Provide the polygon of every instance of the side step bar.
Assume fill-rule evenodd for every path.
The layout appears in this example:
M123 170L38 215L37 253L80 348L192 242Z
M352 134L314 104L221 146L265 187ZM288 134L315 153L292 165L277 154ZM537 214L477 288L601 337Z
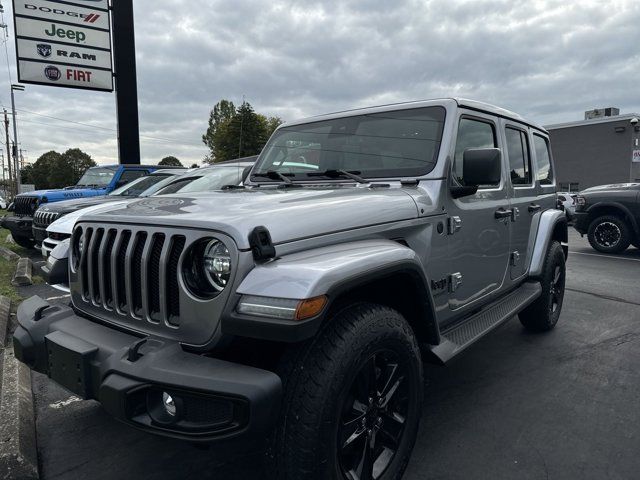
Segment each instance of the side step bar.
M441 341L439 345L429 347L432 353L444 364L460 353L486 334L507 321L534 301L541 295L542 288L539 282L527 282L506 296L489 305L479 312L448 329L441 332Z

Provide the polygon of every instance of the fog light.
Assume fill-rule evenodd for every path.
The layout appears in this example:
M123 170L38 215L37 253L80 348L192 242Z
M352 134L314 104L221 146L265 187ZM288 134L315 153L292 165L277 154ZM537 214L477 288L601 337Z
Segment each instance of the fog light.
M173 397L166 392L163 392L162 397L163 405L166 412L168 414L173 417L175 417L176 413L176 406Z

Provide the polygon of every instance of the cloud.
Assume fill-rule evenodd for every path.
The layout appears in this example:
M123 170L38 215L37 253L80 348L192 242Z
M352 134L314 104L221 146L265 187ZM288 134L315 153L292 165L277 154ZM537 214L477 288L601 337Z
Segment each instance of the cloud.
M258 112L287 119L376 104L448 96L460 96L491 102L519 113L543 124L581 119L584 109L617 105L623 112L640 111L635 77L640 68L640 57L634 41L640 18L640 3L631 1L585 2L488 0L450 1L387 0L262 2L257 0L217 1L193 0L136 0L135 5L137 61L143 160L152 164L170 153L188 162L199 161L207 152L201 141L211 106L224 97L239 103L244 94ZM117 161L115 98L110 94L30 86L17 97L21 143L31 160L48 150L78 146L103 163ZM28 113L34 112L90 125L82 126ZM8 88L2 87L1 104L9 105ZM6 69L0 69L0 86L8 83Z

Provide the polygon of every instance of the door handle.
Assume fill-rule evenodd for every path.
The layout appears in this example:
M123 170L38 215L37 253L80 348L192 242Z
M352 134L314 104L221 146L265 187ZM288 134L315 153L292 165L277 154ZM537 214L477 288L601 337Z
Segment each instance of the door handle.
M528 211L531 213L535 213L541 210L541 206L536 204L532 204L528 207Z
M511 217L513 212L509 209L504 209L502 207L495 211L494 215L496 219L500 219L509 218Z

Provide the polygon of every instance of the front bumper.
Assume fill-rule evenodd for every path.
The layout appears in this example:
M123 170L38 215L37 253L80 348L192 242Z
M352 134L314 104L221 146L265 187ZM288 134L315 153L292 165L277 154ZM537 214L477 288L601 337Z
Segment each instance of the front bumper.
M53 380L82 398L98 400L112 416L137 428L161 435L195 441L238 440L244 444L263 439L272 427L280 405L282 385L279 377L272 372L187 352L176 342L154 337L139 337L110 328L79 316L70 307L50 304L38 297L32 297L19 306L17 316L19 325L13 337L16 358L38 372L46 374ZM172 397L175 412L172 416L165 407L166 393Z
M31 239L33 238L32 227L32 217L5 216L2 220L2 227L10 230L13 237L21 237Z
M47 234L46 228L38 227L34 225L32 227L32 234L34 239L38 245L41 245L43 241L47 239L48 235Z

